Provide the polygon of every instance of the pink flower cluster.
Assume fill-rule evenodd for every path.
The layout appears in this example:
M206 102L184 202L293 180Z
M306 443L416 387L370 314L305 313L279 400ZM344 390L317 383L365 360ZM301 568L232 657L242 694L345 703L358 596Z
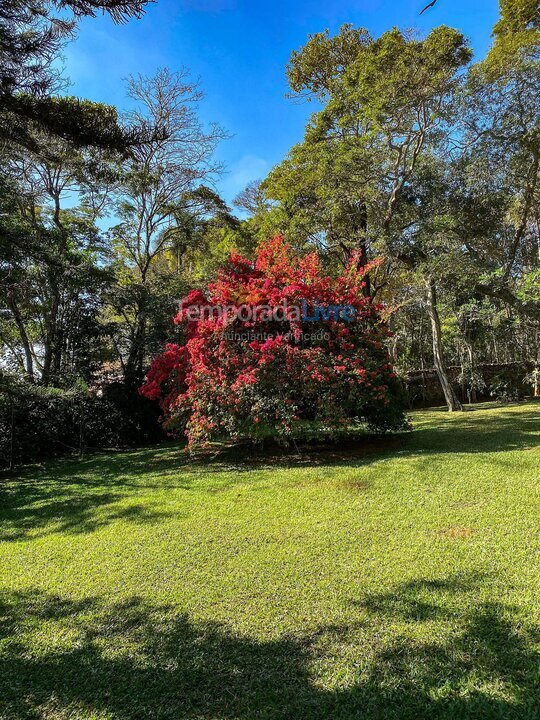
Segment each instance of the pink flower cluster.
M183 332L183 342L169 345L153 362L141 391L146 396L160 401L167 427L172 431L179 429L185 432L191 445L221 438L297 437L315 426L328 434L358 419L364 420L375 429L387 430L403 426L404 416L395 376L385 346L388 330L380 315L380 309L363 291L366 268L359 268L354 261L336 278L323 273L317 253L301 256L294 253L280 235L261 246L254 262L234 254L205 293L195 289L183 300L175 320ZM314 342L313 322L309 322L309 335L298 313L262 320L255 312L251 320L242 320L233 309L242 306L297 307L303 304L309 309L322 304L330 306L351 306L355 310L353 322L345 322L335 318L317 320L323 331ZM217 316L199 314L197 319L190 319L185 310L194 306L202 309L211 305L229 306L230 310ZM250 340L244 342L234 339L249 331Z

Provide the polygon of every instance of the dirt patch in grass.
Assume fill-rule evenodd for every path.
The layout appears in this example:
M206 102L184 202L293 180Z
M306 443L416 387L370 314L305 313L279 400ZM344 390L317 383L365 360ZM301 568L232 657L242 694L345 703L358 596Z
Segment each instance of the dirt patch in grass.
M348 476L341 478L338 482L338 486L344 488L353 492L365 492L370 488L370 484L364 479L356 477L354 476Z
M437 530L437 536L453 539L464 539L473 536L476 532L473 528L467 527L451 527Z

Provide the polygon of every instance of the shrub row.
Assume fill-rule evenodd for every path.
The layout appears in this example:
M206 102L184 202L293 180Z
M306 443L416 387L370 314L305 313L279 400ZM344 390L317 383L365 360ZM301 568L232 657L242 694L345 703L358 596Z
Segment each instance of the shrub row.
M162 440L164 435L158 422L159 410L156 404L140 396L135 392L129 393L121 383L108 386L100 396L83 388L64 390L40 387L3 375L0 379L0 468L5 469L19 463L30 462L69 452L82 454L85 450L135 445Z

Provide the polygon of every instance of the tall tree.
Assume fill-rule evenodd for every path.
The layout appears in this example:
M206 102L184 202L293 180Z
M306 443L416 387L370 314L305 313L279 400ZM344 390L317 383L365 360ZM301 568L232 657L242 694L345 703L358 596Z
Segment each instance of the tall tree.
M89 378L91 347L99 334L98 314L106 273L99 263L103 256L103 246L95 224L103 199L100 195L104 188L96 177L91 180L96 159L93 154L76 152L70 145L53 137L36 133L33 141L42 148L37 152L20 151L3 160L3 169L7 206L0 225L0 233L4 239L0 251L0 271L2 276L1 301L5 310L0 329L0 335L12 358L17 359L22 351L24 371L29 380L39 379L44 384L65 384L79 376ZM75 206L70 191L81 199Z
M337 229L341 251L360 250L360 262L367 264L375 246L392 263L401 263L415 272L422 257L414 246L416 218L411 217L410 204L413 200L415 175L423 159L439 147L448 136L454 98L461 81L461 72L470 60L471 52L462 34L447 27L436 28L422 41L393 29L375 40L363 29L356 30L347 24L333 39L327 32L313 35L303 49L293 55L287 71L293 94L314 98L323 103L323 109L314 114L307 129L304 143L292 151L285 164L270 177L266 186L271 197L290 196L299 188L297 196L310 186L309 205L324 210L316 214L332 244ZM435 289L433 277L427 282L426 304L432 319L434 357L442 387L451 390L446 393L449 409L457 409L459 404L445 374ZM290 184L291 171L311 178L307 183ZM316 174L321 166L330 171Z
M118 262L119 290L113 303L119 323L116 345L127 383L137 387L142 380L147 353L147 336L151 318L152 295L164 282L163 276L156 276L154 271L164 267L159 263L165 251L176 245L178 249L189 231L190 217L219 202L217 197L198 189L202 183L211 181L221 169L212 157L216 146L226 134L215 124L205 130L195 110L203 96L197 84L191 80L186 69L176 73L163 69L151 78L140 76L129 81L130 96L138 103L138 108L130 113L129 120L133 127L145 127L149 124L163 128L165 134L135 148L123 165L123 178L119 190L116 210L121 222L111 231ZM168 294L169 305L175 296Z

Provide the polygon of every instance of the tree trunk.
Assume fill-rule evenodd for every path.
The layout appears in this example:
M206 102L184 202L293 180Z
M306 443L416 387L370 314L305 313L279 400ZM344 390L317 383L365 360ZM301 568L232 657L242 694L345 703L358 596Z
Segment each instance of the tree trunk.
M437 299L436 290L434 282L430 279L428 283L427 294L427 308L431 323L434 363L438 378L442 388L449 411L458 411L463 409L449 381L446 371L442 342L441 324L437 307Z
M146 318L144 308L139 307L135 325L135 329L132 337L130 351L124 369L124 381L127 386L131 388L138 388L141 384L143 380L146 337Z
M43 385L48 386L54 383L53 370L57 349L57 339L59 317L61 300L61 296L58 279L55 274L52 268L49 268L48 277L49 293L48 303L49 305L45 320L45 331L43 341L43 363L41 375L41 381Z
M18 329L25 356L25 373L29 382L34 382L34 367L32 349L28 336L26 332L26 328L17 304L14 299L11 292L9 295L9 306L11 310Z
M477 401L477 393L476 388L474 385L474 360L473 345L472 340L466 343L466 346L469 357L469 366L471 370L471 382L470 389L468 392L468 400L469 404L476 403Z
M367 207L365 202L363 202L357 212L355 220L355 233L358 238L358 245L360 265L363 267L369 263L369 258L367 236L368 222ZM371 297L371 281L370 274L366 273L363 279L364 280L363 293L364 297Z

